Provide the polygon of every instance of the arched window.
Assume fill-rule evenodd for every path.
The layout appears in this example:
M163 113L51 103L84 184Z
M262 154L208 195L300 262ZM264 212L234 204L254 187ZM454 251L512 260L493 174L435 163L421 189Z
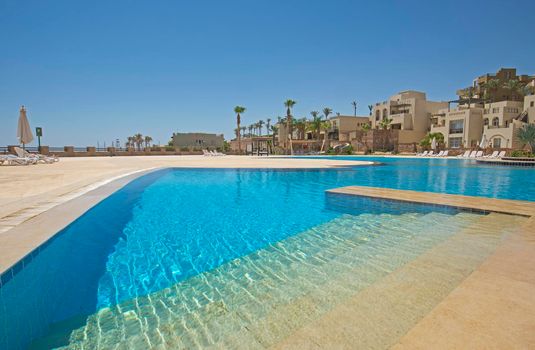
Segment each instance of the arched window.
M486 117L483 121L485 126L489 125L489 119L487 118Z
M376 110L376 119L375 117L376 121L378 121L380 120L380 110Z
M388 112L386 108L384 109L383 110L383 119L387 118L388 116Z
M492 126L498 127L499 125L499 119L500 118L497 117L493 118L492 122Z

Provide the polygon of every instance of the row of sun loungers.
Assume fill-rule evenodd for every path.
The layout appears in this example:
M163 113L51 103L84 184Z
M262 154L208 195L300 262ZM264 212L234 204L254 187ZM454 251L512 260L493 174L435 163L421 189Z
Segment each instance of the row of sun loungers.
M457 158L473 159L477 158L498 159L499 159L505 156L506 152L504 151L494 151L492 154L486 155L483 154L483 151L479 150L481 151L465 151L465 153L461 155L457 156Z
M60 160L56 157L52 157L46 156L39 154L33 154L26 151L18 147L14 148L16 155L9 154L7 155L0 155L0 165L28 165L42 163L51 164L56 162Z
M205 149L201 150L203 151L203 155L206 156L226 156L224 155L226 154L222 153L215 151L209 151Z
M426 157L447 157L449 152L450 151L446 150L444 151L440 151L439 153L435 153L432 151L425 151L422 153L417 154L417 156Z

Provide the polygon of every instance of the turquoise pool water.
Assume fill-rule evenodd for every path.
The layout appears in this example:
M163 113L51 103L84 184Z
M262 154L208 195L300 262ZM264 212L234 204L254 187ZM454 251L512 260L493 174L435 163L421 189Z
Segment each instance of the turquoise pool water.
M419 160L407 164L323 170L302 170L170 169L155 172L135 180L93 208L2 277L0 288L0 349L11 349L63 347L77 349L109 348L142 349L153 346L164 348L202 348L213 346L252 348L269 346L354 293L371 285L429 251L449 241L481 220L482 215L442 208L403 204L325 194L326 189L355 184L439 191L449 183L457 183L456 191L491 196L514 196L512 182L522 181L524 200L533 184L521 170L507 173L507 179L494 180L501 188L497 191L475 190L477 181L491 181L485 169L480 175L467 164L460 164L457 170L449 170L441 160L430 160L427 171ZM503 226L485 228L486 235L466 245L466 263L456 247L456 260L464 263L437 283L436 298L449 290L492 250L501 235ZM293 320L282 320L295 305L306 312L291 313ZM285 325L273 330L273 324ZM461 187L459 179L467 181Z
M435 192L520 200L535 201L535 169L530 167L510 167L480 164L473 160L429 158L374 157L368 156L362 157L356 156L322 156L318 157L294 157L298 158L327 158L345 160L354 160L373 161L385 164L379 167L367 167L356 170L351 184L355 185Z

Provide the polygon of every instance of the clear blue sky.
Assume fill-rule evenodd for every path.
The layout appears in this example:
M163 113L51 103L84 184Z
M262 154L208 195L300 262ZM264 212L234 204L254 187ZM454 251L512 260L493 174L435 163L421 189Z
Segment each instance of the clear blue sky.
M517 67L522 74L535 74L535 1L291 1L115 1L70 1L0 0L0 145L16 143L16 127L19 105L26 104L31 125L44 127L44 144L85 146L121 138L139 132L153 136L155 141L167 142L173 131L201 131L223 133L229 138L235 125L234 105L247 106L243 124L284 114L283 100L290 98L298 101L294 114L300 117L327 106L343 114L352 113L351 100L358 100L360 114L368 114L367 105L384 99L400 90L415 89L427 92L429 99L452 99L456 89L469 85L474 77L497 70L500 66Z

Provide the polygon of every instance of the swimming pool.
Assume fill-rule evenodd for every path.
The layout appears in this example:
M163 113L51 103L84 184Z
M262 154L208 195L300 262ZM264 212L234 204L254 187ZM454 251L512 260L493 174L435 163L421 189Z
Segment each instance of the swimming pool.
M535 201L535 169L528 167L510 167L487 165L478 163L474 160L435 158L419 158L356 156L328 156L310 157L294 157L297 158L318 158L323 159L328 158L342 160L373 161L385 164L379 167L364 167L356 169L351 185L393 188L397 189L434 192L519 200Z
M393 184L421 188L422 174L415 164L393 173L383 166L319 170L169 169L158 171L138 178L100 203L70 225L26 261L2 276L0 291L0 348L12 349L61 347L70 348L108 348L118 345L129 349L156 346L171 348L203 348L209 346L261 348L275 344L289 334L359 292L391 277L394 272L430 254L433 258L455 254L455 260L440 261L441 271L424 268L435 273L426 280L430 294L403 322L397 320L397 327L409 327L415 319L422 316L492 251L503 235L523 219L494 217L443 208L404 204L325 194L326 189L356 184L367 179L367 185ZM472 192L474 179L469 174L459 177L458 172L436 179L443 164L438 159L425 174L429 188L440 189L436 184L452 178L466 178L464 189ZM498 192L480 191L481 195L499 194L512 195L502 189ZM400 175L414 173L410 180L402 181Z

